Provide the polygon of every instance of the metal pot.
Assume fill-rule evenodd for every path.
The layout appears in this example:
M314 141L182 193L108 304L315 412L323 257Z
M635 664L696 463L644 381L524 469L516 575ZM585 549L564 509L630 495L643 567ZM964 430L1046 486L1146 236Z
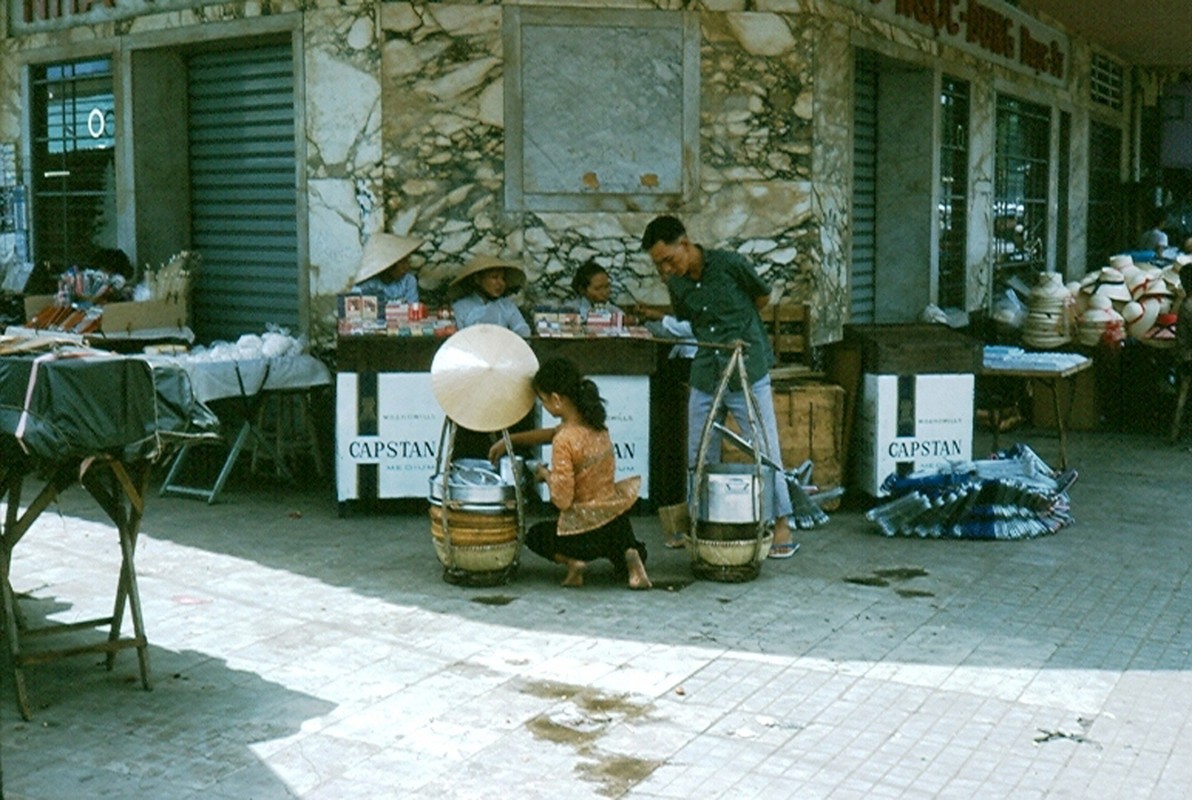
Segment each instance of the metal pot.
M760 477L754 464L728 463L724 464L709 464L704 467L702 484L695 494L697 498L697 519L704 522L721 523L755 523L773 518L775 470L765 465L761 466Z
M452 463L452 467L448 476L447 495L449 501L475 507L486 506L506 506L516 502L516 493L513 481L514 467L503 464L500 473L485 459L458 459ZM441 504L443 500L443 474L439 473L429 478L429 497L432 503ZM509 462L506 457L502 462Z

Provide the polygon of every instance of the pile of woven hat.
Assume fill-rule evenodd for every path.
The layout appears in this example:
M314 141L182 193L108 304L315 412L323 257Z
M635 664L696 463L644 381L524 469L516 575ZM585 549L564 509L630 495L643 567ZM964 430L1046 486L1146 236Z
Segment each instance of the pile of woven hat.
M1157 346L1170 346L1174 344L1174 331L1179 298L1182 294L1179 277L1180 261L1163 268L1153 264L1135 264L1129 254L1111 257L1109 266L1089 273L1080 281L1067 284L1075 299L1076 337L1081 344L1095 347L1101 340L1120 341L1128 335L1146 344Z
M1050 349L1062 346L1071 341L1073 324L1075 299L1058 272L1040 273L1038 282L1027 297L1028 312L1022 330L1023 344L1038 349Z

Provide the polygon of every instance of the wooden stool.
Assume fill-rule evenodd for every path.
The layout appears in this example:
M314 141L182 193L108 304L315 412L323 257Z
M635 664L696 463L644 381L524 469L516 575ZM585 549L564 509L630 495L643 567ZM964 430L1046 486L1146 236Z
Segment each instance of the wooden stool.
M324 474L318 446L317 437L309 407L309 394L305 391L270 393L262 404L256 422L256 428L267 441L273 452L254 441L251 462L251 471L256 474L261 461L275 461L274 468L278 477L286 477L285 468L294 462L295 457L308 456L313 462L316 475L321 478Z
M1192 383L1192 364L1182 364L1177 367L1179 377L1179 387L1175 411L1170 432L1169 439L1173 443L1179 439L1181 421Z

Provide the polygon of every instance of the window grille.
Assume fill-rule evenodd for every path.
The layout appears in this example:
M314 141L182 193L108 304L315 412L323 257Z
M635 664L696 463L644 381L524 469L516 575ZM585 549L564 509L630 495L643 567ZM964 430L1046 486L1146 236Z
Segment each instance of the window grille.
M944 76L941 93L941 118L939 254L938 305L945 307L966 308L966 264L968 168L969 86L967 82Z
M1046 269L1049 172L1051 167L1049 153L1051 113L1049 108L1001 94L997 101L994 223L995 289L1016 276L1031 286L1037 273Z
M1090 99L1095 103L1117 111L1121 110L1123 99L1124 70L1122 66L1105 55L1094 52L1091 59L1090 82Z

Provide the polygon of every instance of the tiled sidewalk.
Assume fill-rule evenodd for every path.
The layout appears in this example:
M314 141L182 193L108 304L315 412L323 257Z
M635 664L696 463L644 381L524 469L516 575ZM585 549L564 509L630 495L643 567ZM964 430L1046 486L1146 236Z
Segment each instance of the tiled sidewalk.
M1071 492L1077 525L1047 539L1002 543L891 539L876 535L857 511L836 512L826 528L798 535L803 547L794 560L766 563L758 580L737 584L693 581L685 552L664 550L656 519L640 516L634 524L651 547L652 592L630 592L614 582L609 566L595 565L583 590L560 589L561 569L525 551L517 580L494 590L460 588L441 581L424 514L355 514L341 520L327 494L232 483L218 505L151 497L137 557L155 687L141 691L133 653L122 652L110 674L99 657L81 657L27 670L34 720L19 720L7 672L0 701L0 755L7 798L584 798L1184 798L1192 781L1192 594L1188 590L1192 525L1181 497L1192 473L1192 454L1145 436L1075 434L1069 452L1082 476ZM29 618L64 622L109 614L119 561L114 533L80 492L43 517L16 549L11 578ZM1056 442L1041 437L1034 445L1046 457Z

